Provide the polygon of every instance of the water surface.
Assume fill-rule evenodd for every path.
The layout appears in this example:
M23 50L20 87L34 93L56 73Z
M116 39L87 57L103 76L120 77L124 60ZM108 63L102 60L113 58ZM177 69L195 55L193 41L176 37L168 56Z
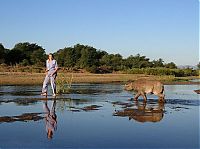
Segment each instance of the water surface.
M123 86L119 84L75 84L72 86L73 92L70 94L61 95L54 98L49 95L46 99L40 96L41 86L0 86L0 148L77 148L199 148L199 108L200 104L199 95L192 90L199 89L198 85L165 85L166 104L158 104L156 95L148 95L148 101L145 105L140 97L139 102L130 101L133 97L133 92L128 92L123 90ZM46 118L48 114L44 107L51 109L53 105L55 112L57 124L57 129L54 130L49 139L46 128ZM49 94L52 94L50 89Z

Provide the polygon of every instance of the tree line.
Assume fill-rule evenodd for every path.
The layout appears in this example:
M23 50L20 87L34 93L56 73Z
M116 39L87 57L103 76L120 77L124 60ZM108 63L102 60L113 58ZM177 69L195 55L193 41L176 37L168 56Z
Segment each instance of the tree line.
M14 46L14 48L10 49L6 49L1 43L0 46L0 64L4 63L5 64L10 65L14 65L18 64L24 66L34 65L37 66L44 66L44 61L45 63L46 57L45 50L40 46L34 43L25 42L23 43L19 43Z
M177 65L173 62L165 63L161 57L156 60L151 60L145 56L139 54L135 55L131 55L127 58L123 58L121 54L110 54L103 50L99 50L91 46L78 44L72 47L66 47L55 52L54 56L58 63L59 67L64 67L68 69L85 69L90 72L95 73L107 73L115 71L125 71L133 69L156 68L160 68L177 69ZM5 63L3 64L10 65L15 65L17 64L23 66L37 66L41 67L45 66L45 61L47 58L45 51L45 49L35 43L24 42L22 43L18 43L11 49L7 49L0 43L0 64Z
M152 68L161 67L170 68L172 69L177 68L176 64L173 62L168 63L164 63L163 59L159 58L158 60L149 61L151 60L145 56L139 54L135 55L136 56L131 55L127 58L123 58L120 54L110 54L105 51L95 49L94 47L77 44L73 47L68 47L61 49L54 53L59 65L64 67L71 68L80 68L85 69L91 72L99 72L103 71L106 72L121 71L134 68Z

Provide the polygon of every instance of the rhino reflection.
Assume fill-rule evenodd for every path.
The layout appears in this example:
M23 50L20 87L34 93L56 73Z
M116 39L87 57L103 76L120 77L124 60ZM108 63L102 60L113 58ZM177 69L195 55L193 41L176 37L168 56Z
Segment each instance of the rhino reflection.
M43 107L45 114L45 121L47 136L48 139L52 139L53 138L53 134L57 129L57 116L55 112L56 104L56 100L55 98L51 105L51 109L49 109L47 101L48 100L44 101L43 106Z
M124 110L115 112L113 115L116 116L124 117L128 117L130 121L132 119L133 119L139 122L157 122L161 121L164 115L164 103L157 103L157 106L155 107L147 107L147 104L145 103L140 104L137 100L135 103L135 104L134 108L125 108Z

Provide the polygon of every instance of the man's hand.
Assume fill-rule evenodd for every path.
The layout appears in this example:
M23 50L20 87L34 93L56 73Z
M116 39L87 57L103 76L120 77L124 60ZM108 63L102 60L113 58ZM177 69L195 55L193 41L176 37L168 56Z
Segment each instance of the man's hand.
M54 72L50 75L52 77L57 71L57 67Z
M46 76L48 74L48 70L46 68L45 72Z

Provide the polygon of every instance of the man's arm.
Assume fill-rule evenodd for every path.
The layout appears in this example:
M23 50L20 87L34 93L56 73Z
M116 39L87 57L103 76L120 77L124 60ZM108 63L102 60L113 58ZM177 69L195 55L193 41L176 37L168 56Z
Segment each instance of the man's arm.
M57 72L58 68L57 61L55 61L55 70L51 75L51 76L55 74Z

